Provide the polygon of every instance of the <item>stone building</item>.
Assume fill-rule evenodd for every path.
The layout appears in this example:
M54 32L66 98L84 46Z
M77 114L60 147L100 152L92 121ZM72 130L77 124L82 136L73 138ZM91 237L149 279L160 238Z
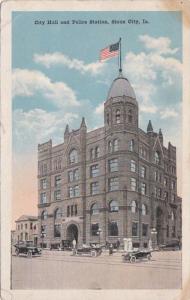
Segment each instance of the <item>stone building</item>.
M38 145L38 181L39 197L38 201L39 237L47 248L52 244L60 246L63 240L71 240L75 237L79 245L83 243L116 242L119 238L122 244L123 238L131 237L134 247L142 246L147 247L149 239L155 237L158 245L181 236L181 200L177 195L176 156L176 148L170 142L166 148L161 128L158 133L154 131L150 120L146 132L139 128L138 114L138 103L133 89L128 80L120 74L113 82L104 105L104 126L95 130L88 132L84 117L78 130L70 130L67 124L65 131L63 144L52 146L52 140Z
M36 246L38 242L38 218L34 216L24 215L23 215L20 217L15 221L16 225L16 229L14 233L14 239L16 242L23 241L33 241Z

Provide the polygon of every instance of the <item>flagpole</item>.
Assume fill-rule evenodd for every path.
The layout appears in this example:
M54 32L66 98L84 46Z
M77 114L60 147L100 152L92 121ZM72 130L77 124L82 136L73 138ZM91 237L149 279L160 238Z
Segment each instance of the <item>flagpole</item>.
M119 54L119 72L121 75L122 71L121 60L121 37L119 40L119 51L120 49Z

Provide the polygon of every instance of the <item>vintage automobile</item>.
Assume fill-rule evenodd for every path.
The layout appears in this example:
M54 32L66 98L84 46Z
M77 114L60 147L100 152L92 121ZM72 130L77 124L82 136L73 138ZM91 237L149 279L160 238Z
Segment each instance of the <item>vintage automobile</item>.
M180 241L176 239L177 240L172 240L169 242L163 245L161 245L160 244L159 249L164 251L171 250L175 251L176 250L180 250L181 248Z
M35 247L32 241L27 241L23 242L18 242L18 243L14 245L15 248L15 252L18 257L20 254L24 254L28 257L32 257L34 255L40 255L41 253L41 249L36 246Z
M91 257L95 257L99 255L101 255L102 251L102 247L97 245L93 245L93 244L90 246L83 244L84 245L80 248L78 248L74 251L73 252L74 255L90 255Z
M130 261L128 262L132 263L136 262L137 259L140 259L141 260L145 258L149 260L151 259L152 255L151 256L151 251L147 250L139 250L137 251L129 252L122 255L124 263L126 261Z
M72 241L70 240L62 240L61 250L65 251L66 250L71 251L73 246L72 245Z

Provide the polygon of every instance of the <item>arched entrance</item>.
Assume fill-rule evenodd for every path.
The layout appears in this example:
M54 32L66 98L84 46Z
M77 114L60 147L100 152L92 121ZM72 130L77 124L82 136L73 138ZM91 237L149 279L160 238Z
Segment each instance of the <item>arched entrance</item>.
M74 224L72 224L68 226L67 229L67 240L73 241L71 240L75 239L77 243L78 241L78 229L76 225Z
M159 207L157 207L156 212L156 222L157 238L157 244L160 245L158 244L163 244L164 242L164 232L163 228L164 224L164 217L162 209Z

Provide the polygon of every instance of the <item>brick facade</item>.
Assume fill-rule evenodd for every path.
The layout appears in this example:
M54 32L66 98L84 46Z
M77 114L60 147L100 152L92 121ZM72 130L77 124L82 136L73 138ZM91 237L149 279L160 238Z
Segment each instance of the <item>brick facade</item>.
M176 158L176 148L169 143L168 148L164 146L162 132L156 133L153 129L150 120L146 132L140 129L138 125L138 104L133 90L127 79L120 76L113 81L104 106L104 127L88 132L87 127L83 118L79 129L70 131L67 125L64 136L64 143L54 146L51 140L43 144L38 145L38 185L39 195L38 204L39 238L48 248L52 245L61 245L62 240L72 239L76 237L78 244L94 242L104 243L108 241L116 242L119 238L122 244L124 237L132 237L133 245L147 246L153 228L157 229L157 242L161 244L181 236L181 200L177 195Z

